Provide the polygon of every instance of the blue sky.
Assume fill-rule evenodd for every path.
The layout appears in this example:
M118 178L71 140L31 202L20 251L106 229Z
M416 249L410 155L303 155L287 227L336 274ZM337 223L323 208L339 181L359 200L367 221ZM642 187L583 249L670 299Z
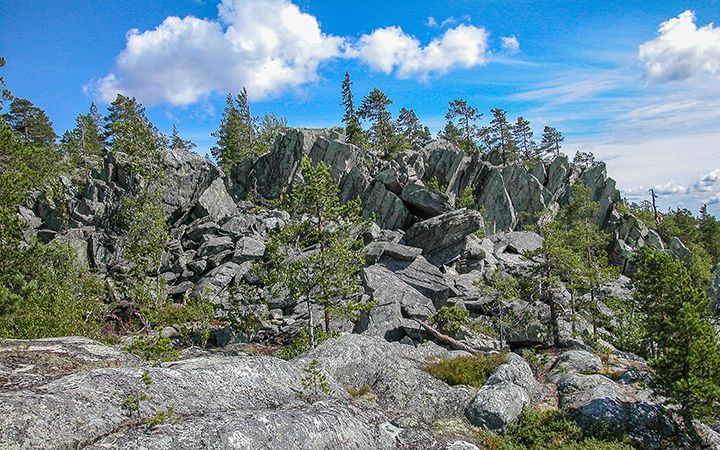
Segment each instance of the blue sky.
M447 102L460 97L486 112L497 106L530 119L538 136L545 124L555 126L566 135L565 151L589 150L608 162L609 172L629 198L642 199L651 185L661 193L661 206L686 206L696 211L702 203L710 203L712 212L720 212L720 30L711 24L720 19L720 1L566 1L530 0L480 1L345 2L308 0L140 1L0 1L0 52L9 62L2 73L12 91L46 109L59 134L73 126L74 115L86 111L92 100L104 108L117 92L135 96L148 107L148 116L166 133L175 123L183 136L196 142L202 153L214 143L210 135L217 127L225 93L248 85L255 115L270 111L287 117L291 126L328 126L338 124L341 114L339 86L344 71L351 71L356 97L363 97L372 87L379 87L394 100L393 110L411 106L433 130L441 129Z

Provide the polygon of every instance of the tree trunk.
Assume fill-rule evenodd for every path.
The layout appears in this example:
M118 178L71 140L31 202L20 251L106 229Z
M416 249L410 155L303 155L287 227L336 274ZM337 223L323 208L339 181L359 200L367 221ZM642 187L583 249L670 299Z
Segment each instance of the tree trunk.
M306 298L309 317L308 326L308 331L310 347L312 349L316 348L315 347L314 324L314 320L313 313L310 298L308 295Z

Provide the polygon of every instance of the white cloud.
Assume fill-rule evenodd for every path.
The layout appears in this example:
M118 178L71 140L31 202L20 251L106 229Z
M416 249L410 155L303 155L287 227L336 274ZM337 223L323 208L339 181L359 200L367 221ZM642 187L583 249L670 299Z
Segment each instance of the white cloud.
M451 16L447 18L440 23L440 27L444 27L452 25L458 22L458 20L453 16Z
M433 39L429 44L423 47L417 38L407 34L399 27L395 26L378 29L362 36L354 47L349 51L349 55L360 59L374 69L390 74L395 70L399 78L419 77L422 81L432 74L443 74L456 67L469 68L487 63L488 33L484 28L467 25L460 25L446 31L441 37Z
M512 36L502 37L501 40L501 44L503 49L512 54L520 51L520 45L518 39L513 34Z
M720 183L720 167L700 177L693 185L692 188L696 191L701 192L705 192L718 190Z
M433 28L438 26L439 25L437 21L434 17L430 16L428 16L426 22L426 26L431 27Z
M224 0L219 6L219 19L215 21L191 17L167 17L157 28L143 32L134 29L128 33L126 47L118 57L114 71L96 82L93 87L101 101L111 101L118 92L132 95L149 104L166 102L177 105L194 103L212 91L237 91L243 86L247 87L251 98L263 98L288 88L301 85L317 78L317 68L321 62L340 56L345 38L323 34L316 18L302 11L295 5L286 0Z
M251 99L262 99L318 79L318 68L324 62L337 58L357 58L377 70L403 78L415 77L424 81L429 75L441 75L455 68L469 68L487 63L488 34L485 29L464 24L449 29L425 46L398 27L381 28L352 41L348 38L324 33L315 17L303 11L290 0L223 0L218 6L218 18L214 20L191 17L168 17L154 29L145 31L134 29L127 33L126 48L117 56L114 69L104 77L90 82L83 88L101 101L111 102L118 93L134 96L147 105L163 103L182 105L196 103L212 92L236 92L246 86ZM427 25L442 27L458 21L453 16L440 22L428 16Z
M714 76L720 74L720 28L715 28L712 23L698 28L695 22L695 14L691 11L685 11L678 16L661 23L656 38L641 45L638 52L638 60L644 71L647 78L654 81L661 81L683 80L702 75Z

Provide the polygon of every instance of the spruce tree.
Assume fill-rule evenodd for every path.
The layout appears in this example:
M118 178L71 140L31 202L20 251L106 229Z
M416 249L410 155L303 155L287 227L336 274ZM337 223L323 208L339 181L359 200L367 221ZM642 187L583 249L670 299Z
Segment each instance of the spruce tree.
M32 144L47 146L53 145L57 136L53 129L52 123L49 119L44 111L27 99L14 97L9 106L9 112L3 115L3 119L9 126L23 137L28 142Z
M564 139L562 135L558 130L554 128L549 126L545 126L543 132L540 148L545 155L557 157L559 155L561 148L561 144Z
M680 407L679 412L684 422L686 430L690 436L697 438L692 421L696 419L705 420L717 420L720 416L720 343L717 330L712 324L708 298L703 289L696 287L688 271L681 262L673 260L668 254L646 247L639 249L634 258L635 299L640 304L645 317L644 325L647 354L651 357L649 364L655 371L653 382L655 390Z
M397 121L396 127L400 136L404 139L408 146L414 150L420 150L426 146L431 140L431 134L428 127L421 124L414 110L410 109L402 108L399 113Z
M503 163L507 163L517 159L516 151L517 147L513 137L512 127L508 121L506 111L499 109L492 109L491 111L493 118L489 126L489 142L493 150L499 150Z
M353 315L362 310L366 310L373 305L356 300L361 292L358 274L364 263L362 248L361 231L367 224L360 219L360 201L357 199L340 205L338 183L331 175L331 167L321 162L314 167L307 156L302 163L303 183L293 186L289 200L290 210L297 215L306 215L307 220L290 221L271 238L267 246L267 269L263 274L266 284L273 285L287 290L287 295L300 299L306 303L308 318L307 328L311 347L315 345L315 322L313 304L322 307L325 331L330 332L330 319L333 314Z
M532 140L533 132L530 127L530 122L520 116L516 121L512 128L512 135L522 158L526 160L530 160L536 158L538 154L537 144Z
M174 151L178 150L185 151L192 151L196 146L196 144L188 140L183 139L179 134L177 127L173 125L172 133L170 139L170 149Z
M216 145L211 148L211 152L221 168L228 174L233 165L247 158L258 156L255 148L256 120L251 116L247 95L247 91L244 87L235 99L230 93L226 98L226 105L221 120L219 129L210 135L218 139Z
M393 146L394 124L390 113L387 108L393 102L383 92L374 87L369 94L363 98L360 108L358 110L358 116L371 122L371 126L369 134L369 138L370 143L375 149L379 150L384 159L390 159L394 150Z
M357 112L355 110L353 93L351 89L352 83L349 73L346 71L341 87L342 99L342 104L344 108L344 112L342 120L345 125L346 141L357 146L362 146L364 141L363 131L360 122Z

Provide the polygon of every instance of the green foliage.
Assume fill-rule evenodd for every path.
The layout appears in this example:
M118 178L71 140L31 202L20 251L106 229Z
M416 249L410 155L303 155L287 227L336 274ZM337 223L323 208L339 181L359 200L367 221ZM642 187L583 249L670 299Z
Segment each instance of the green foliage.
M180 421L180 417L176 415L174 407L169 407L165 410L161 410L157 412L154 416L143 419L143 423L151 430L157 426L167 423L177 423Z
M137 195L124 198L121 211L121 215L124 227L127 231L124 241L124 256L132 265L137 276L141 277L146 274L154 274L159 266L167 242L169 238L165 216L165 212L160 192L141 192Z
M59 244L45 245L35 242L28 245L23 245L19 221L14 213L6 208L0 208L0 337L23 339L81 335L94 337L98 335L104 310L102 302L105 291L100 279L75 264L76 256L71 248Z
M477 109L469 105L466 100L460 99L456 99L448 103L448 111L445 116L446 122L445 128L441 134L441 137L457 145L467 153L470 154L477 150L477 143L480 139L482 135L482 130L477 124L483 115Z
M513 126L508 122L506 112L501 109L492 109L491 111L493 118L489 125L486 140L489 147L494 150L499 150L503 163L507 163L517 159L517 146L513 134Z
M215 308L213 304L207 300L201 298L197 299L187 298L183 303L170 303L163 301L156 304L151 302L141 309L142 314L151 328L158 330L170 326L175 328L182 335L199 334L203 346L209 337L210 324L214 316Z
M183 139L180 135L175 125L173 125L172 133L170 139L170 150L192 151L196 146L196 144L188 140Z
M512 133L513 139L517 146L520 155L524 160L528 161L537 159L540 155L539 149L536 142L532 140L533 134L532 130L530 127L530 122L521 116L517 118L516 122L512 127Z
M277 117L275 114L269 113L261 117L253 117L250 110L247 91L244 87L241 92L234 98L228 93L226 100L226 104L218 130L210 135L217 138L216 145L211 148L211 153L226 174L230 174L232 166L248 158L255 158L271 149L276 135L288 128L286 119Z
M399 113L396 125L397 134L396 136L401 142L395 144L396 147L400 147L398 151L407 147L413 150L420 150L426 146L431 140L431 134L429 128L421 124L416 114L413 109L402 108Z
M13 97L9 107L9 112L0 116L3 122L7 123L25 142L35 145L47 147L52 147L57 136L54 131L51 123L45 112L26 99Z
M174 348L173 343L171 339L160 335L153 337L145 335L136 337L131 344L126 347L125 350L147 361L171 361L179 359L180 355L178 351Z
M436 325L437 327L445 332L453 334L457 332L465 325L469 323L469 313L466 309L462 309L456 306L443 306L429 318L430 322Z
M288 223L270 239L267 245L267 267L261 274L265 284L287 290L287 295L303 300L308 308L310 341L313 347L313 322L312 303L319 304L323 309L325 331L329 332L331 314L346 308L348 315L361 310L369 311L374 305L356 300L360 293L358 272L365 265L362 250L361 233L368 223L360 219L360 199L341 205L339 201L339 190L336 180L332 178L330 167L322 162L315 166L306 158L302 162L303 184L294 185L287 202L291 211L298 215L306 214L308 219Z
M558 156L562 147L562 143L564 139L562 135L558 130L554 128L549 126L545 126L543 132L542 139L540 147L541 152L548 156Z
M145 189L153 183L161 179L164 171L164 153L167 146L167 138L161 134L145 115L145 109L135 98L118 95L108 108L109 114L106 119L105 128L111 151L125 153L130 159L131 169L134 175L139 176L144 182L138 184L137 189Z
M438 192L443 193L446 191L447 187L442 183L440 181L437 176L436 176L431 179L427 180L425 183L427 188L430 189L434 190Z
M505 273L498 267L493 273L486 284L482 284L482 279L475 283L480 288L490 292L494 297L493 302L489 305L494 318L495 325L498 331L497 334L500 339L500 344L503 349L506 347L506 330L515 323L518 318L513 314L507 314L505 303L509 301L520 297L519 283L516 278Z
M395 133L395 126L390 113L386 108L393 102L383 92L374 87L369 94L363 98L361 105L357 112L358 117L371 121L371 126L368 133L368 141L371 146L378 151L384 159L390 159L396 149L395 143L392 139Z
M566 414L554 409L542 411L525 409L517 423L512 426L502 438L487 432L481 439L481 443L488 449L507 450L630 450L634 448L626 438L598 438L585 436L575 422Z
M306 328L301 328L290 343L279 349L274 355L285 360L290 360L305 353L311 349L310 340L310 336ZM314 331L314 337L316 346L327 340L331 339L337 336L339 334L332 332L324 332L321 327L317 326Z
M644 314L644 322L646 353L651 356L650 366L655 369L654 386L656 391L680 407L680 414L690 435L695 436L692 419L708 420L720 418L720 340L710 317L709 299L704 291L696 286L686 268L663 252L644 247L636 253L635 264L636 299Z
M506 354L488 354L484 355L478 355L462 356L446 359L441 359L426 366L424 370L434 377L450 385L463 385L475 387L479 387L483 385L487 379L498 366L504 362L506 358Z
M299 396L308 403L313 403L319 400L331 392L328 379L324 371L319 367L319 363L317 359L313 359L303 370L305 374L301 380L302 386L302 391Z
M261 155L268 152L272 149L276 136L287 129L287 119L277 116L273 113L267 113L257 119L258 126L257 131L257 139L254 145L253 152L256 155Z
M609 320L602 324L604 328L611 332L614 337L613 344L618 348L638 354L645 354L644 341L644 330L643 326L644 316L634 299L630 299L614 297L604 298L603 303L612 310L612 314L613 320Z
M350 78L349 72L346 71L341 87L342 99L344 110L342 121L345 125L346 142L362 147L365 143L363 130L357 113L354 106L354 99L351 87L352 87L352 82Z
M94 103L92 103L88 114L79 114L76 118L76 125L74 129L65 132L60 142L60 150L67 157L71 168L83 170L81 176L84 176L87 171L100 165L101 159L105 152L105 136L102 129L103 125L103 119Z
M60 164L60 154L50 147L28 143L16 133L6 123L0 122L0 207L13 209L24 201L27 191L42 190L50 192L59 192L57 180Z
M475 205L476 201L473 191L471 187L466 187L458 197L455 202L456 208L471 208Z

